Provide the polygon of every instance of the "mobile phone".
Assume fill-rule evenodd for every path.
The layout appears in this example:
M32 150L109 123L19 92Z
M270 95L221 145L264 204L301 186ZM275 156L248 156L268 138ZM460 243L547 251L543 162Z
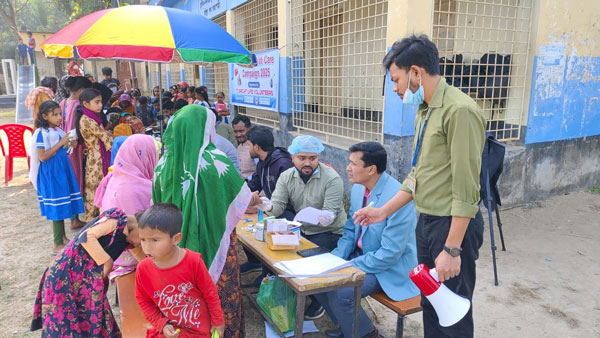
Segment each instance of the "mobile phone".
M307 249L297 251L297 254L303 257L308 257L317 255L329 252L330 251L325 248L321 247L317 247L313 248Z

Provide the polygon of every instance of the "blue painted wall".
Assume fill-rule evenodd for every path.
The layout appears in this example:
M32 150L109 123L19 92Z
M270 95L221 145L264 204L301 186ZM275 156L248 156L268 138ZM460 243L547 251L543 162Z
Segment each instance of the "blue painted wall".
M389 73L386 76L385 88L384 125L384 134L396 136L409 136L414 135L414 123L418 106L416 105L405 105L397 94L393 92L393 88L394 84L391 80Z
M533 76L528 115L527 129L525 141L526 144L563 140L600 135L600 57L563 56L552 59L545 57L535 56L533 67Z
M291 114L292 97L291 74L291 63L289 57L280 57L279 64L279 112L285 114Z

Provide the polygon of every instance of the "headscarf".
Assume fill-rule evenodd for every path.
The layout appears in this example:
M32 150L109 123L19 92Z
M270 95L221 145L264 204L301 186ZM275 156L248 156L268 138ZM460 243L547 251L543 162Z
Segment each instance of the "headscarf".
M58 87L55 99L54 98L55 102L60 103L65 99L69 97L70 95L69 91L66 88L66 81L69 77L69 75L64 75L66 76L61 77L58 84Z
M179 246L201 253L214 283L218 281L225 263L230 241L230 235L237 223L243 216L251 197L251 193L245 182L237 172L229 158L212 144L215 136L215 118L213 113L198 105L188 105L178 111L164 133L163 138L167 150L156 167L152 197L154 203L165 202L174 203L183 213L182 239Z
M111 153L108 150L107 151L103 142L99 141L98 143L99 147L99 151L102 161L102 171L105 176L108 172L108 168L110 164ZM84 116L88 117L95 121L102 130L103 128L102 118L98 114L83 106L81 106L82 111Z
M117 155L120 148L128 136L118 136L114 138L113 143L111 150L111 160L110 165L113 166L116 155Z
M116 156L112 171L102 180L95 194L94 204L104 210L119 206L126 214L132 214L149 208L151 204L152 184L152 179L154 175L154 170L157 161L156 148L152 137L147 135L131 135L133 136L119 138L114 140L124 140Z
M113 131L113 137L125 136L129 136L133 134L131 127L127 124L125 123L121 123L116 126L115 127Z

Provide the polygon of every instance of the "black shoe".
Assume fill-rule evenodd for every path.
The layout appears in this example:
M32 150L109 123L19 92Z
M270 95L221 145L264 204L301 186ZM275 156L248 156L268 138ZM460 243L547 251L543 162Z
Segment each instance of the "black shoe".
M344 336L342 330L341 332L341 328L337 327L339 328L325 330L325 333L326 337L333 338L343 338Z
M240 274L246 274L248 273L262 270L262 265L259 263L255 263L247 262L240 265Z
M323 316L325 313L323 306L316 301L313 300L313 301L310 305L305 311L304 318L306 320L314 320L319 318Z

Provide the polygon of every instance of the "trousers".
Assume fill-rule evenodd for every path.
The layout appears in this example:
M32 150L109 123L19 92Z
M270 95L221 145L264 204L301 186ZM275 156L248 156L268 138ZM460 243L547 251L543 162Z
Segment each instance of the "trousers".
M354 316L354 288L346 288L315 295L315 297L324 308L327 313L334 323L339 326L346 338L352 337L352 332ZM361 298L382 291L381 287L374 274L367 274L361 288ZM360 304L359 307L358 321L359 337L363 337L373 331L374 327L371 321Z
M470 221L462 243L460 274L444 283L449 289L459 295L472 300L476 279L476 263L483 240L483 218L479 210L474 218ZM435 260L442 250L448 235L452 218L451 216L434 216L420 213L416 229L416 235L418 262L427 265L430 269L435 267ZM462 320L450 327L441 327L436 313L432 305L423 295L421 301L423 312L424 338L466 338L473 337L474 331L472 307Z

